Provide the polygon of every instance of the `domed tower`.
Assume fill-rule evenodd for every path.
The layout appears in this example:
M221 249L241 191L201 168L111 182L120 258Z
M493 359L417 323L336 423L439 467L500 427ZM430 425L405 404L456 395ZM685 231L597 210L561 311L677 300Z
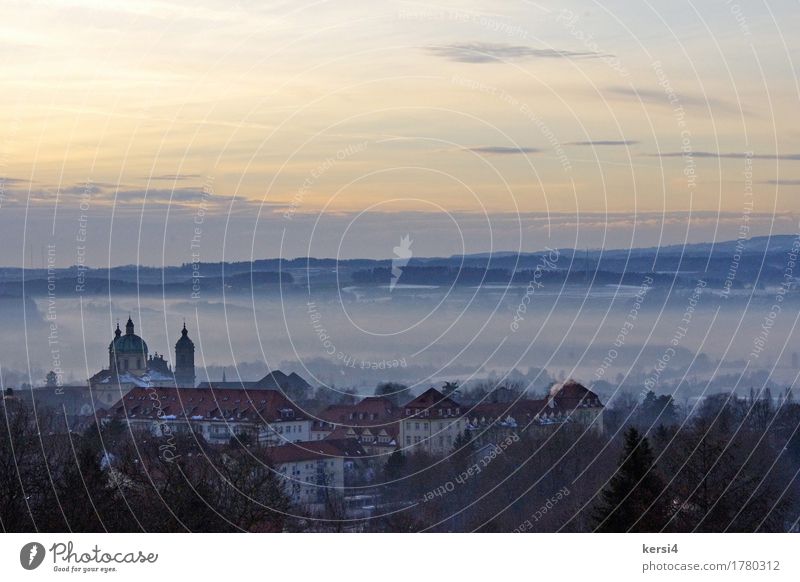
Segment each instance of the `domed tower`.
M109 370L118 372L122 374L128 372L136 374L143 374L147 370L148 348L143 339L134 333L134 324L129 316L126 326L126 333L122 335L118 323L115 332L115 336L109 346Z
M195 347L193 342L188 336L188 332L184 323L180 337L175 346L175 368L174 370L175 380L178 387L195 387L195 370L194 357Z

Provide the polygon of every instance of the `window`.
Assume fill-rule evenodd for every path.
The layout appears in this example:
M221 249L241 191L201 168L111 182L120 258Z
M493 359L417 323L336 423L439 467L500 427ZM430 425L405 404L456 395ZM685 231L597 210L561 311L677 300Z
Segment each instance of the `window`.
M420 428L420 423L416 422L418 423L415 423L415 430L419 430Z
M411 438L410 436L406 436L406 445L410 446L411 444Z

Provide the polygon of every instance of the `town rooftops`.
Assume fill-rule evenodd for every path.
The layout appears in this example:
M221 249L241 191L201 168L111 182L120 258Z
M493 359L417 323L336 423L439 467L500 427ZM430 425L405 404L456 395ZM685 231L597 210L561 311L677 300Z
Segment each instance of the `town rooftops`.
M479 425L495 422L523 426L531 423L544 424L566 420L576 409L593 408L604 408L598 396L574 380L563 383L555 384L551 389L546 399L519 399L513 402L501 403L482 403L475 406L467 413L473 425Z
M279 370L276 370L267 374L259 380L255 381L245 381L241 380L227 381L219 381L201 382L198 387L201 388L237 389L268 390L281 390L285 391L292 390L307 391L312 389L311 385L299 375L293 372L287 375Z
M334 425L353 426L383 426L387 421L391 421L397 418L399 410L390 399L383 397L366 397L356 404L350 405L331 405L319 414L319 419Z
M231 420L258 422L267 422L294 421L303 419L301 411L279 392L274 390L262 390L159 387L135 387L109 409L109 416L121 418L139 418L168 420L172 419L201 420Z

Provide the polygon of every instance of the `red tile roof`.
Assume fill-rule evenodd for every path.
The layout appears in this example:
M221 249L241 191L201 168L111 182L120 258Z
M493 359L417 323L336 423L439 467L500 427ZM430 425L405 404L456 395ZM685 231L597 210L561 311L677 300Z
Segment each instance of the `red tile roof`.
M430 388L417 397L403 406L405 416L458 416L461 412L461 406L454 400L445 396L439 391L434 388Z
M367 397L354 405L331 405L319 414L319 420L314 422L314 430L321 430L325 428L325 423L346 427L373 427L377 430L384 428L389 429L400 416L400 410L386 397Z
M163 418L167 417L229 420L250 421L292 421L304 418L301 411L289 400L278 391L260 389L256 390L166 387L142 388L138 387L133 389L109 409L109 415L121 418Z
M553 385L550 390L550 396L561 406L567 408L590 407L602 407L598 396L594 393L576 381L570 379L563 383Z
M502 421L510 416L518 423L528 423L534 420L537 415L568 415L574 410L580 408L602 408L603 406L597 395L577 382L571 380L565 383L554 385L551 389L549 397L544 399L522 399L507 403L482 403L473 407L468 413L469 419L478 419L482 418Z

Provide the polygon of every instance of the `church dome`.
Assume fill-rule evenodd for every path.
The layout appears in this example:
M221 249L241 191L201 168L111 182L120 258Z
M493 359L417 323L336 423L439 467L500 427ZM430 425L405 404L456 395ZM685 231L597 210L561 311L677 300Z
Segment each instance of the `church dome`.
M126 333L122 334L118 325L115 333L115 337L109 345L109 350L117 354L148 354L148 348L146 342L139 336L134 333L134 325L130 317L126 325Z

